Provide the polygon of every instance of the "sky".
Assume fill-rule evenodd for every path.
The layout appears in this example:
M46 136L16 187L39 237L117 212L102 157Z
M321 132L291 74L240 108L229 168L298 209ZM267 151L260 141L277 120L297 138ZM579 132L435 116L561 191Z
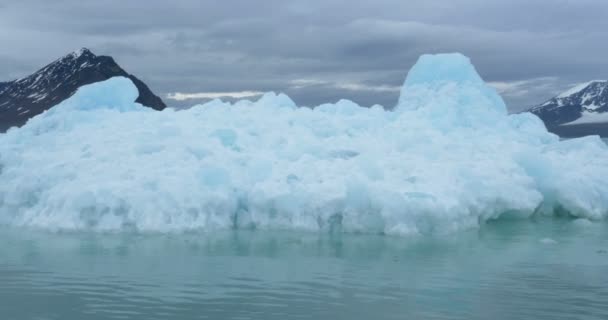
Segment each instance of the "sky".
M366 106L380 104L390 108L396 104L400 86L419 55L426 53L461 52L471 58L481 76L502 94L510 110L514 112L542 102L574 85L591 80L608 78L608 18L608 0L386 0L364 1L340 0L277 1L150 0L144 1L114 0L0 0L0 82L28 75L59 57L85 46L98 55L111 55L126 70L146 82L168 105L182 107L220 96L247 97L268 91L285 92L300 105L312 106L345 98Z

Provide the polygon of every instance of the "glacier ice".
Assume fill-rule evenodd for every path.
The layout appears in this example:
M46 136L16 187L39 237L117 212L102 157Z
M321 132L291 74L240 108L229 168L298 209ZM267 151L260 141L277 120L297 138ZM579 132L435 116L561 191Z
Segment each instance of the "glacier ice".
M83 87L72 97L19 128L0 135L0 225L76 230L130 230L163 232L239 228L380 233L391 234L425 234L475 228L492 218L562 214L592 220L608 217L608 148L597 136L563 141L546 130L541 120L531 114L508 115L502 98L481 79L468 59L460 54L423 55L408 74L396 109L388 112L381 107L363 108L348 100L311 108L299 108L284 94L268 93L256 102L244 100L233 104L217 100L182 111L168 109L157 113L134 103L138 91L127 78L116 78Z

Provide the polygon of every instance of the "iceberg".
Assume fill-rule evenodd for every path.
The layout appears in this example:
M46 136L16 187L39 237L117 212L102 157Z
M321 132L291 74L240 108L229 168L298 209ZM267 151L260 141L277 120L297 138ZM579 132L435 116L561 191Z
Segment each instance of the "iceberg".
M400 235L445 233L480 227L488 221L505 218L525 218L535 215L566 215L590 221L608 217L608 147L596 136L563 141L546 130L541 120L529 113L508 115L502 98L483 81L467 57L459 54L423 55L409 72L397 106L390 112L379 106L364 108L347 99L313 108L300 108L285 94L268 93L256 101L224 102L217 100L185 110L152 111L133 102L138 92L129 79L119 77L83 87L71 98L35 118L22 127L0 135L0 225L66 230L162 232L207 231L226 229L293 230L320 232L358 232Z

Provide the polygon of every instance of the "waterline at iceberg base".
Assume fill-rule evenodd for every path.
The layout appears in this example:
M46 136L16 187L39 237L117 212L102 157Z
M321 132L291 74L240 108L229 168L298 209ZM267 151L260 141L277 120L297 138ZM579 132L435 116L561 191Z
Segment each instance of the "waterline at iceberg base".
M232 104L217 100L183 111L151 111L134 103L138 91L128 78L116 78L81 88L74 96L19 128L0 135L0 224L59 230L139 231L165 232L194 230L253 229L378 233L400 235L443 233L478 227L490 220L509 218L524 219L534 215L562 215L591 220L603 220L608 214L608 147L596 136L564 141L547 132L541 120L531 114L508 115L502 98L480 78L468 58L458 54L423 55L409 72L397 106L390 112L379 106L364 108L346 100L311 108L298 108L287 95L268 93L256 102L242 101Z

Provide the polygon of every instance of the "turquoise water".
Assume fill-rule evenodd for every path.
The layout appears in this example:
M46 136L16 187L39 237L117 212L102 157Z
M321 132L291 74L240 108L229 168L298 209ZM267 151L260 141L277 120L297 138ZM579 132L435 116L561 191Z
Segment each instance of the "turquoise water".
M59 233L18 229L0 229L0 319L369 319L608 319L608 229L606 224L562 219L518 221L496 221L478 230L439 237L419 237L407 238L361 235L255 232L219 232L211 234L148 235L126 234Z

